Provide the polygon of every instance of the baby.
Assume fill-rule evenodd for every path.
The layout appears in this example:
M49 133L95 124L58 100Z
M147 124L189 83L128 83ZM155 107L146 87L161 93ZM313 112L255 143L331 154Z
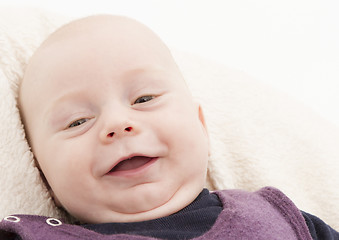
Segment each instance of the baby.
M299 211L291 201L276 188L264 188L253 194L237 190L210 192L204 188L209 152L208 134L201 106L193 100L178 67L165 44L147 27L129 18L106 15L100 15L73 21L54 32L38 49L29 62L20 89L19 104L29 143L55 203L81 222L76 225L62 223L58 220L38 216L20 215L8 217L0 223L0 231L11 240L18 236L24 239L196 239L313 239L339 239L339 234L314 216Z

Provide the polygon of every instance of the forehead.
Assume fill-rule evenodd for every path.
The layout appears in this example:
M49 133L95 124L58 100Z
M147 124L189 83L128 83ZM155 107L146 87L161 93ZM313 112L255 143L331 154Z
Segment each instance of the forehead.
M32 83L32 79L37 84L39 81L44 82L52 76L68 72L79 73L101 66L101 71L105 71L104 67L109 63L109 69L114 71L114 69L123 71L129 68L142 68L142 65L157 65L167 69L176 70L176 65L168 49L165 45L153 32L143 25L133 20L121 17L105 16L88 18L73 22L58 30L49 37L36 52L32 58L27 68L23 85L27 82Z
M143 25L133 20L120 17L101 16L77 21L63 27L50 36L42 45L38 50L33 58L32 62L38 62L37 66L43 64L47 60L52 62L60 57L65 57L61 61L92 61L93 65L98 60L102 59L109 60L120 60L118 62L122 62L122 67L124 64L123 60L128 60L128 62L137 61L139 57L145 58L146 55L151 60L167 60L167 65L172 58L167 46L149 29Z
M21 100L32 106L42 102L49 98L48 92L56 92L60 89L67 89L68 86L74 85L74 80L79 79L83 80L88 79L99 81L108 76L113 79L122 79L117 75L138 73L150 69L176 75L173 79L181 79L181 75L168 49L165 45L151 30L139 23L129 19L123 18L99 17L101 18L86 19L79 22L76 21L62 28L54 33L45 41L32 58L26 70L25 77L21 86Z

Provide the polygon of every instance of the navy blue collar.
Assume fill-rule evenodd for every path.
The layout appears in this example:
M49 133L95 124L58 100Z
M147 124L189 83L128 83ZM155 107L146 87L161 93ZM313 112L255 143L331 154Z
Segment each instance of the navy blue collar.
M135 235L140 235L164 239L190 239L202 235L212 227L222 209L222 204L216 194L212 194L206 189L205 188L191 204L178 212L169 216L157 219L142 222L122 223L86 224L82 227L107 235L123 233Z

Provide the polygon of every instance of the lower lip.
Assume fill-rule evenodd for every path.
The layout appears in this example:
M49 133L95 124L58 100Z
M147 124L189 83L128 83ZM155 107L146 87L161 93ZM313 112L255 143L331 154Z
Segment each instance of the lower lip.
M130 177L135 176L141 174L152 166L158 159L156 156L155 158L151 158L147 163L137 168L123 171L119 171L111 172L107 173L107 175L114 176L126 177Z

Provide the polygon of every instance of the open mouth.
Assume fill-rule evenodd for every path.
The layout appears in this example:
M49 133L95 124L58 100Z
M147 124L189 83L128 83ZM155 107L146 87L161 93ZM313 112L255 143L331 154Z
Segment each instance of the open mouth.
M130 158L129 158L120 162L112 168L109 172L110 173L120 172L124 171L128 171L138 169L146 165L155 158L150 157L140 156L135 156Z

